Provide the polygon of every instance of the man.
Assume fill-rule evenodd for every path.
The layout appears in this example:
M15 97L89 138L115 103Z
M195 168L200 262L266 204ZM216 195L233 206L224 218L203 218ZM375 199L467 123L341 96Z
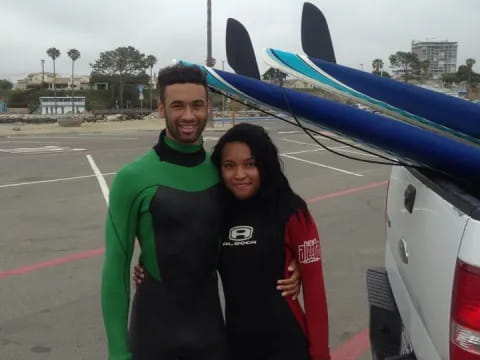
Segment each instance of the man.
M219 173L204 150L201 136L206 124L209 110L208 94L205 74L197 67L176 65L162 70L158 77L160 96L159 112L166 120L166 129L160 135L158 143L149 151L120 170L112 183L106 229L106 252L102 278L102 310L108 338L110 360L150 359L175 360L222 360L227 359L224 326L218 294L216 273L220 226ZM127 331L130 293L130 266L136 236L141 246L140 260L145 270L145 277L135 296L130 323L130 335Z

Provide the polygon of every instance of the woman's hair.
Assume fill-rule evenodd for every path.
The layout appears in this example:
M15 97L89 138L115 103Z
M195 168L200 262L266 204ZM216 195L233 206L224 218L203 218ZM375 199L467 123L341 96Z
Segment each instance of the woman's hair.
M211 158L216 167L221 171L222 157L222 151L227 143L236 142L241 142L247 144L250 149L260 176L260 187L257 196L262 199L262 204L266 206L272 211L272 215L279 220L286 221L293 212L300 209L305 215L307 212L307 207L304 200L294 193L283 171L283 165L279 158L278 151L272 140L263 127L247 123L242 123L233 127L223 135L215 146Z

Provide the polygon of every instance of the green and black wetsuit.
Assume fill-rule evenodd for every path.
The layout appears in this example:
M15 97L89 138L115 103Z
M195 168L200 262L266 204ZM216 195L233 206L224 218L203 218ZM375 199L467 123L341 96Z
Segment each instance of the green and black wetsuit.
M112 183L106 229L106 253L102 279L102 306L109 347L110 360L143 359L213 359L223 360L225 351L224 327L218 295L216 275L220 222L219 180L218 172L201 145L184 146L169 139L163 131L157 145L151 150L119 171ZM130 292L130 265L136 236L139 241L141 252L140 258L146 273L146 279L135 294L130 325L130 338L127 329Z

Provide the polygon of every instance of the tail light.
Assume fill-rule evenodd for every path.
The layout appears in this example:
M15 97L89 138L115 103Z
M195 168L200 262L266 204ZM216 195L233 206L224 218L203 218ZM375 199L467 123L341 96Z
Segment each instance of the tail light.
M480 268L463 263L460 260L457 262L452 300L451 315L450 342L450 360L480 360Z

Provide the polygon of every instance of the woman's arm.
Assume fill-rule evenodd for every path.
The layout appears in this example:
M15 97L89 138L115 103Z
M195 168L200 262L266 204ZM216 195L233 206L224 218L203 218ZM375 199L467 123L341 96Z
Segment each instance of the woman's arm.
M310 347L311 360L326 360L330 359L330 354L328 340L328 315L321 256L320 240L314 220L309 213L305 214L301 212L296 212L290 219L287 225L286 234L289 238L287 240L293 248L300 270L303 286L303 295L305 307L306 329Z

